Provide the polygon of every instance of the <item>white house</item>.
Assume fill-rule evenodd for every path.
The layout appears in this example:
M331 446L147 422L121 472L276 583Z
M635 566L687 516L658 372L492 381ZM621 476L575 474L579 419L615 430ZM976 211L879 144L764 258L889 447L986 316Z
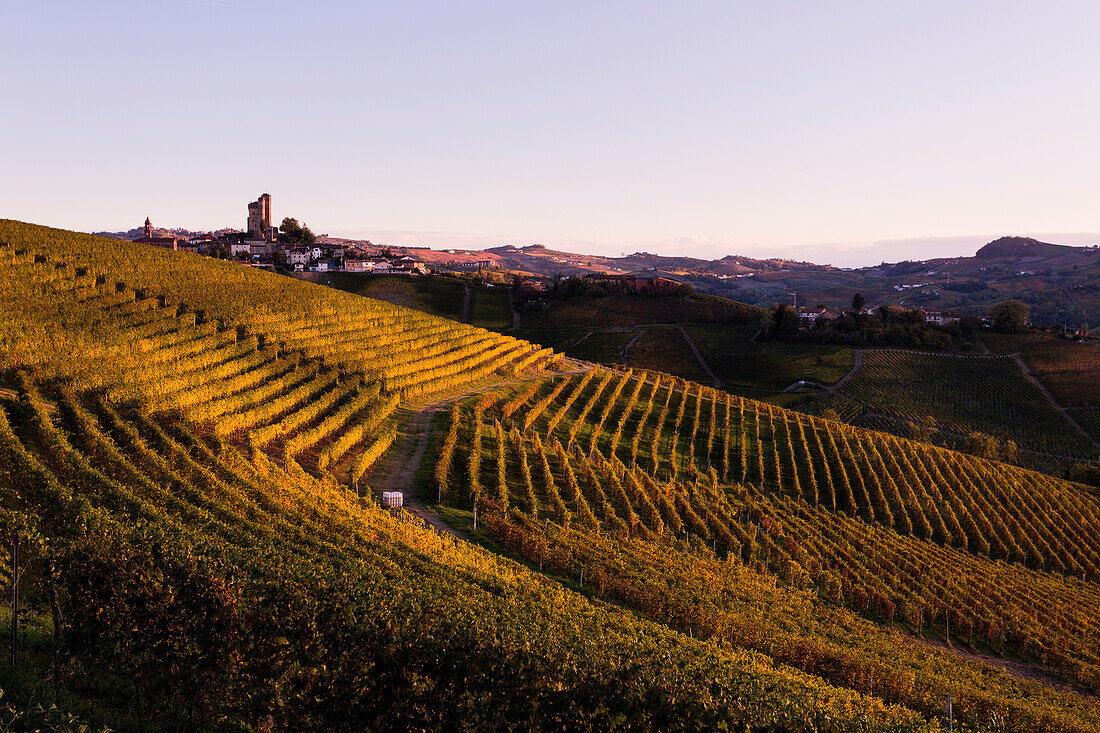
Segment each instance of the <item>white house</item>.
M300 264L305 265L309 263L310 257L310 251L305 249L292 249L287 254L287 259L290 264L295 265Z
M940 325L944 325L957 322L962 318L961 313L945 311L939 309L925 308L920 308L926 323L934 323Z
M387 260L374 261L373 272L388 274L393 272L393 265Z
M230 248L230 253L231 257L236 257L241 254L247 255L251 253L251 245L246 242L231 242L229 246Z
M323 252L322 248L318 246L314 246L310 251L310 257L312 261L319 260L323 256Z

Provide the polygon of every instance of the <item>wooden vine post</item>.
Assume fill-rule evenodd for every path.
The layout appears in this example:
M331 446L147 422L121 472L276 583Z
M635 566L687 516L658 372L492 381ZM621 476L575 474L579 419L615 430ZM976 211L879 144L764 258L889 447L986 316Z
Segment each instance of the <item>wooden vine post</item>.
M17 666L18 633L19 590L18 585L20 554L18 534L13 537L12 552L11 600L11 624L10 657L12 668Z

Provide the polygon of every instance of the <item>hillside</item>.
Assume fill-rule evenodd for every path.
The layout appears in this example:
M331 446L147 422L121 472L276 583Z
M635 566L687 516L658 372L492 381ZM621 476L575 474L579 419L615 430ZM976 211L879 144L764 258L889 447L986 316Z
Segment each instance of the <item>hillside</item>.
M980 248L975 255L893 263L853 269L778 259L762 260L732 254L716 260L637 253L612 257L552 250L538 245L493 247L482 252L434 253L429 250L414 250L419 258L435 263L472 258L489 259L497 269L549 278L600 272L623 273L665 273L691 285L697 291L765 307L775 302L788 302L795 292L799 305L845 307L858 291L873 305L892 304L910 308L922 306L954 309L970 315L984 315L992 304L1008 298L1019 298L1030 304L1034 324L1100 323L1100 249L1044 243L1021 237L1001 237Z
M805 416L658 375L600 371L473 400L453 412L434 472L446 503L462 508L480 505L490 538L641 613L704 638L758 649L840 685L874 677L876 694L932 715L949 689L971 724L986 724L995 709L1007 730L1095 730L1096 701L1057 694L970 666L947 652L912 641L900 629L919 635L934 627L957 646L1032 656L1089 686L1096 682L1096 642L1086 633L1099 606L1094 534L1100 530L1100 505L1076 486L1049 477Z
M1005 259L1016 260L1048 261L1063 258L1072 258L1080 253L1080 248L1041 242L1032 238L1016 237L1003 237L986 244L976 252L974 259L979 260Z
M1093 630L1100 601L1100 503L1081 486L1033 472L793 412L653 371L611 371L572 362L546 347L442 317L229 263L10 221L0 221L0 513L6 537L20 542L19 668L0 671L7 711L23 728L66 730L33 710L40 701L112 729L300 730L515 729L737 729L767 731L933 731L950 693L956 722L1011 731L1100 730L1100 650ZM746 330L752 310L714 298L680 303L702 325ZM652 335L648 320L669 312L660 302L607 300L589 325L606 315ZM379 491L404 490L413 513L380 509ZM453 309L458 291L441 300L410 285L400 296Z
M350 275L343 279L320 273L309 276L332 286L458 317L463 286L472 292L475 316L478 301L488 301L496 318L477 323L557 350L571 357L606 365L657 370L747 396L818 415L828 410L852 424L961 449L974 431L1017 444L1015 463L1061 476L1072 466L1100 458L1100 440L1093 430L1096 401L1091 381L1100 371L1100 347L1094 342L1077 343L1039 332L1016 336L985 331L975 338L987 349L1004 353L1004 358L884 349L866 349L757 339L761 309L714 296L676 294L658 297L643 294L603 293L538 298L518 303L519 330L511 329L506 291L444 276L413 279Z

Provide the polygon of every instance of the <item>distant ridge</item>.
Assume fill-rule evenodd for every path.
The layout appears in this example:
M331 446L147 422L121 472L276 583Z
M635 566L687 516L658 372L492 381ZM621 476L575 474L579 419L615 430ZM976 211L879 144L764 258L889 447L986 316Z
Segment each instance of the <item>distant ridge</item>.
M1040 242L1034 238L1007 236L996 239L979 249L975 255L975 259L990 259L1006 257L1055 257L1073 253L1082 250L1077 247Z

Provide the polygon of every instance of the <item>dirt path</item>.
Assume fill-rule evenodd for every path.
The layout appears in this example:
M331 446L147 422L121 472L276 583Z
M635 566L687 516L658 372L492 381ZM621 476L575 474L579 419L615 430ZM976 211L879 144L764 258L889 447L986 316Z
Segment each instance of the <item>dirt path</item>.
M376 494L386 491L399 491L403 493L403 503L406 510L434 527L438 532L460 537L458 533L441 520L428 504L437 500L435 495L425 496L414 487L415 476L428 447L433 421L437 414L449 408L452 403L477 394L513 385L588 371L591 367L576 362L573 369L552 373L540 373L510 380L492 382L449 394L435 396L427 403L403 405L398 411L400 426L398 435L393 444L371 469L365 478L365 484Z
M1066 409L1059 404L1043 383L1034 376L1025 363L1020 354L1012 354L1012 357L1018 365L1023 373L1038 389L1048 401L1054 409L1056 409L1075 430L1087 440L1096 450L1100 451L1100 443L1084 430L1069 413Z
M469 323L470 317L470 312L472 296L472 288L467 284L464 289L464 298L462 307L461 318L461 323Z
M644 330L636 332L634 336L628 341L620 351L619 355L624 365L629 365L629 352L633 345L645 334Z
M574 348L583 342L595 333L595 331L589 330L579 339L568 346L563 351Z
M515 306L513 288L509 286L507 294L508 301L511 312L512 313L513 323L511 330L516 330L521 328L521 318L520 313Z
M1072 692L1092 698L1096 698L1090 690L1052 673L1040 664L1011 659L973 651L958 643L949 644L941 639L912 637L919 643L941 652L946 652L971 662L999 670L1012 677L1027 681L1036 681L1061 692Z
M722 385L721 381L718 379L704 359L702 354L689 334L683 326L679 326L678 328L691 350L700 366L710 377L713 381L714 388L719 389Z
M858 371L862 367L864 351L861 349L854 349L854 363L852 369L843 377L834 384L826 389L829 394L834 393Z

